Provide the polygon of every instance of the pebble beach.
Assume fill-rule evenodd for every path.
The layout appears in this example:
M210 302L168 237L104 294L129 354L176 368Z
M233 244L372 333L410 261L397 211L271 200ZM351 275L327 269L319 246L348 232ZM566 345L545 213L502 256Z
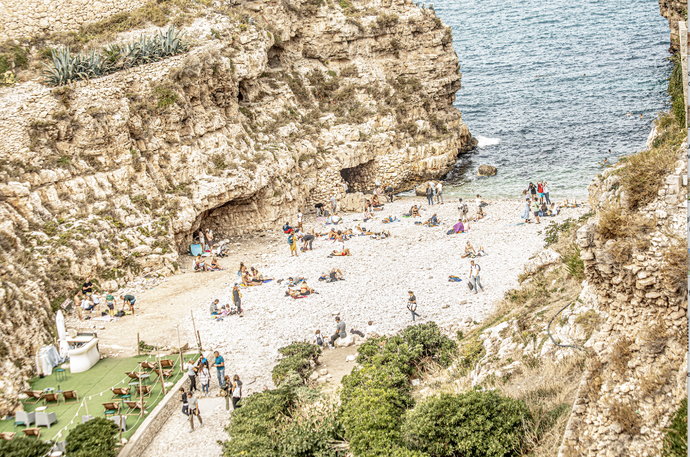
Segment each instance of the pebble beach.
M339 315L348 327L364 330L368 321L372 321L380 334L393 334L413 323L407 307L408 290L415 291L420 317L415 323L435 322L450 335L465 322L480 321L493 311L494 304L516 285L526 262L544 246L544 235L539 233L552 221L560 223L569 218L577 218L589 210L586 206L562 209L558 216L542 218L540 223L523 224L519 217L524 207L524 200L495 200L483 209L488 217L471 223L468 233L446 235L459 218L457 199L429 207L424 199L420 218L401 218L413 204L422 204L422 198L404 198L388 204L376 214L377 220L363 223L361 213L342 214L343 220L336 228L342 230L359 225L373 232L390 231L391 237L379 240L357 235L344 243L353 256L328 257L335 244L318 236L311 251L298 252L298 257L292 257L284 235L267 236L260 254L261 261L246 265L255 267L267 278L276 278L266 284L242 289L243 316L231 315L218 322L209 315L210 300L192 304L196 328L200 332L205 352L217 350L225 357L226 374L238 374L244 380L244 396L272 387L271 370L278 358L278 349L294 341L311 340L317 328L327 337L335 331L334 315ZM223 429L229 419L222 404L205 399L209 409L204 427L195 431L191 442L187 423L175 415L168 420L145 455L186 455L195 450L206 455L221 455L221 448L214 441L227 438ZM460 258L468 241L477 249L482 246L487 254L473 260L481 266L481 280L485 291L474 294L467 286L471 258ZM317 293L297 300L286 296L287 277L303 276ZM237 280L237 264L227 271L227 282L214 293L221 305L232 304L232 287ZM313 216L305 216L304 229L326 232L333 226L316 221ZM329 272L336 267L345 275L345 280L332 283L320 282L318 277ZM188 340L193 341L193 323L188 316L181 324ZM442 224L435 227L416 225L416 221L425 221L435 213ZM390 214L401 221L383 224L379 221ZM218 391L215 370L212 369L211 392ZM450 275L461 277L461 282L449 282ZM475 214L476 206L471 200L469 216Z

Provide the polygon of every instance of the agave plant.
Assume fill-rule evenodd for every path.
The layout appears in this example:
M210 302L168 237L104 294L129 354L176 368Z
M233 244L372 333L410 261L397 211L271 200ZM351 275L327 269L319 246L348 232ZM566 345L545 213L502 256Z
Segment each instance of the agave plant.
M73 59L71 55L69 46L64 48L50 50L51 52L52 66L42 63L44 65L45 69L43 74L45 83L54 86L66 84L72 81L73 69Z
M165 33L159 32L158 39L159 37L162 55L167 56L176 55L186 51L188 47L188 43L182 41L183 33L179 31L175 31L174 26L171 26Z

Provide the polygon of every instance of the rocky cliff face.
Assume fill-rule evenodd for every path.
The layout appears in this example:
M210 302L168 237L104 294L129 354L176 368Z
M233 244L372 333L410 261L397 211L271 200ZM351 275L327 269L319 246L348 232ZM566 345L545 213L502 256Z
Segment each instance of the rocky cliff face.
M678 21L687 21L687 2L675 0L659 0L660 14L668 20L671 32L670 37L671 44L670 45L669 52L675 54L679 52L679 36Z
M621 185L621 173L626 164L607 170L589 186L590 202L597 215L577 232L577 242L582 252L588 284L596 290L596 310L605 321L591 343L592 349L567 428L559 456L627 455L632 456L656 455L661 448L664 431L680 401L686 395L687 277L686 205L687 191L687 141L678 150L672 173L666 176L655 199L642 207L632 210L632 196L624 191ZM621 215L617 222L609 220L614 215Z
M458 154L473 148L473 140L453 102L461 81L450 30L433 13L406 1L363 1L356 4L290 0L255 3L209 12L185 30L194 47L187 54L92 81L53 89L31 82L0 91L0 252L2 256L0 299L3 373L0 385L5 399L0 409L6 412L31 370L30 357L50 338L51 314L85 277L97 278L103 289L116 290L136 275L169 275L177 269L178 252L185 252L198 228L213 229L218 238L273 226L294 216L298 207L308 208L332 194L343 195L340 180L345 177L356 190L369 190L375 176L399 189L450 171Z

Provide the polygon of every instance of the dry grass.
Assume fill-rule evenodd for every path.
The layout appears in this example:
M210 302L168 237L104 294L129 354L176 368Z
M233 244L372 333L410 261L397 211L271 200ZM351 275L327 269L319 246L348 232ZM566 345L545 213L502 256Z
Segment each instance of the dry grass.
M673 291L679 289L678 295L685 296L688 289L688 262L687 239L674 236L670 238L673 242L663 251L663 257L665 261L665 265L661 272L664 281L664 285L669 289Z
M626 336L621 336L612 347L608 359L608 365L612 371L622 377L626 372L628 368L628 362L630 361L632 354L630 350L631 340Z
M660 315L652 324L646 327L644 332L641 336L643 350L650 354L660 354L666 348L668 336L667 329L663 320Z
M656 221L651 219L645 218L637 214L633 214L623 210L619 205L609 203L603 207L599 214L598 233L605 240L626 240L628 244L623 248L628 253L615 257L620 257L625 261L629 255L629 251L634 247L641 250L645 249L649 244L649 233L656 228Z
M665 385L671 376L671 369L668 361L657 362L658 367L647 367L643 368L639 381L642 397L648 397L656 393L661 387Z
M589 379L582 394L587 397L590 401L595 402L599 399L602 385L603 385L603 364L598 356L595 355L588 360L586 369L589 374Z
M620 399L607 399L606 406L609 410L609 417L615 422L621 425L624 433L631 435L639 434L640 428L640 423L641 421L639 416L635 411L636 408Z

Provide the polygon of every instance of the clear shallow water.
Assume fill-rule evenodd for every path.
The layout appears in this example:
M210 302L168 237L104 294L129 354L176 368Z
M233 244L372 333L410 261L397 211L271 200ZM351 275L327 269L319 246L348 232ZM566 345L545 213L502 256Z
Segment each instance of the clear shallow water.
M446 186L443 194L466 196L481 193L484 198L518 197L529 181L547 180L553 197L586 197L586 186L601 170L597 164L610 148L614 156L630 153L643 148L657 112L668 109L666 82L672 68L668 60L669 32L667 21L660 15L657 0L618 0L598 1L576 0L443 0L434 4L437 15L453 29L453 45L461 63L462 85L455 102L471 132L481 143L476 153L459 162L447 181L461 186ZM499 170L496 177L476 180L476 169L481 164L495 165Z

